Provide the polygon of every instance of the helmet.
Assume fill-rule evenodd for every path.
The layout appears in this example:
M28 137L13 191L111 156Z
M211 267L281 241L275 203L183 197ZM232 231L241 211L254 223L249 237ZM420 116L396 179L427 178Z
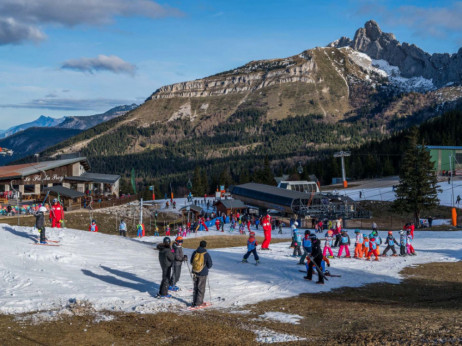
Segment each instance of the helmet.
M404 230L400 230L400 234L404 234Z
M328 230L327 233L330 237L331 236L333 235L333 231L332 230Z
M171 239L168 237L164 237L163 242L164 245L170 245L171 243Z
M316 235L314 233L310 235L310 239L315 240L313 239L317 239Z
M354 233L360 233L360 230L359 229L355 229Z
M254 233L253 231L248 234L251 236L255 236L255 231Z
M179 236L177 236L175 240L176 243L183 243L183 237Z
M42 206L39 208L39 212L45 212L43 213L47 212L47 211L46 207Z
M305 230L305 235L310 235L311 231L310 233L310 230Z
M96 223L96 221L94 220L92 220L92 223Z
M52 201L53 203L57 203L58 201L55 197Z
M364 235L364 239L369 239L369 236L368 235Z
M391 235L394 233L391 231L389 231L388 234Z
M295 221L293 225L297 227L299 225L297 221Z

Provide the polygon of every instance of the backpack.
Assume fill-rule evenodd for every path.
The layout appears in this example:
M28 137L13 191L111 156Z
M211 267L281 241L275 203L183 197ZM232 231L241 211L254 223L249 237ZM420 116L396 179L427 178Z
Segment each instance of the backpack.
M196 255L195 253L192 263L192 272L194 273L198 273L202 271L204 269L205 265L205 254L208 252L201 253L197 253L196 251Z

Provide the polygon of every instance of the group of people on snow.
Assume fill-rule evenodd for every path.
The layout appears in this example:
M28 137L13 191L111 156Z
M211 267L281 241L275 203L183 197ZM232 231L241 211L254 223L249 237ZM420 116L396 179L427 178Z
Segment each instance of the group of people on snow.
M64 222L64 211L63 206L59 203L58 199L53 199L52 204L49 211L49 219L53 228L61 228ZM39 231L40 235L39 244L47 244L45 222L45 215L48 211L46 207L42 205L37 210L34 215L36 219L35 228Z

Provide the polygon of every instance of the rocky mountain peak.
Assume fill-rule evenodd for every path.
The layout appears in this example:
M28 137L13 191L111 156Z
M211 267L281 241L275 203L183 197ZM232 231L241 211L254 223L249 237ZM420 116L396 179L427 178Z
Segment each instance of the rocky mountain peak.
M438 53L431 55L413 44L404 43L400 43L392 33L386 33L381 30L377 22L370 20L364 24L364 28L359 28L356 32L353 40L343 37L329 44L328 46L338 48L348 46L358 51L366 54L373 59L378 60L384 60L389 64L399 68L401 76L408 78L421 77L432 81L436 87L440 87L453 84L462 84L462 58L461 49L458 54Z

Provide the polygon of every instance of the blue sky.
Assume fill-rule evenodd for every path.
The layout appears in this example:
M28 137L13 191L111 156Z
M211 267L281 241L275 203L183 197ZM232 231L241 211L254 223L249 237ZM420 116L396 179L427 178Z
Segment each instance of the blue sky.
M252 60L291 56L306 49L324 45L342 36L353 37L356 30L370 19L376 20L384 32L393 32L398 40L413 43L430 53L439 52L455 53L462 44L462 1L380 1L242 0L193 0L158 2L147 0L40 0L0 0L0 129L33 120L42 114L57 117L68 115L88 115L106 111L113 106L129 103L141 103L153 92L162 85L199 78L233 68Z

